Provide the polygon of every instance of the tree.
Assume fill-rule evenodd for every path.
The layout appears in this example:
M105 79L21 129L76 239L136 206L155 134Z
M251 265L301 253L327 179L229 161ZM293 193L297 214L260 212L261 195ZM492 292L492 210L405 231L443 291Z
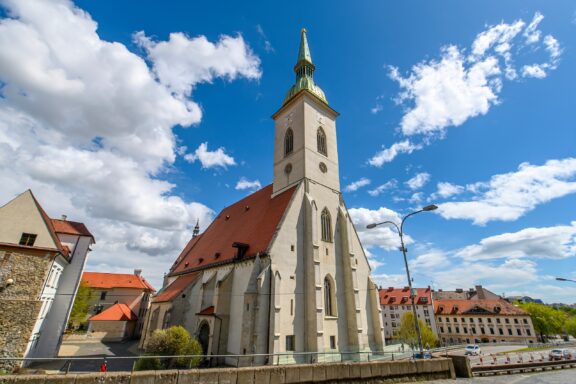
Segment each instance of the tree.
M418 339L414 321L414 316L412 312L406 312L402 317L398 335L398 339L405 343L409 344L413 348L418 348ZM425 324L422 320L418 320L421 333L423 348L432 348L438 346L438 339L431 328Z
M576 317L571 317L564 323L565 330L568 334L574 337L576 337Z
M559 334L563 332L564 323L566 322L567 316L564 312L542 304L532 303L526 303L522 304L519 304L519 307L524 310L530 315L535 331L540 334L541 341L544 341L546 336Z
M82 281L79 286L71 312L69 320L69 327L73 328L81 325L85 323L88 317L89 312L90 308L90 301L94 293L93 289L88 286L86 282Z
M136 370L159 369L184 368L194 367L199 365L201 361L201 357L178 357L185 355L203 355L202 347L199 342L191 337L187 330L181 326L174 326L164 330L157 330L153 333L145 350L145 354L149 356L175 356L163 359L155 358L142 358L137 361L135 368Z

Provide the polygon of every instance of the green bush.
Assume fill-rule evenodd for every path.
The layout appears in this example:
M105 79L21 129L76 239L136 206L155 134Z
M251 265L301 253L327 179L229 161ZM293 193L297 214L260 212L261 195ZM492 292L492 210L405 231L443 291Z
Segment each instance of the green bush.
M157 370L162 369L161 363L159 359L157 358L139 358L136 362L134 366L134 370L136 371Z
M156 330L152 335L145 350L145 354L149 356L170 356L193 355L202 355L202 348L198 341L192 338L183 326L174 326L164 330ZM197 367L203 359L199 356L194 358L186 357L176 357L164 359L139 359L135 366L135 370L149 370Z

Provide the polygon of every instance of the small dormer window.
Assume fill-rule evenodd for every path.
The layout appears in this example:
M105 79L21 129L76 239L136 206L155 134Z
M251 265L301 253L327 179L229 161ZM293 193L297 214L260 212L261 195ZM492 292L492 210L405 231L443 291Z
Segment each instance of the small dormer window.
M37 235L35 234L26 233L22 233L21 239L20 240L19 245L29 246L33 246L37 237Z

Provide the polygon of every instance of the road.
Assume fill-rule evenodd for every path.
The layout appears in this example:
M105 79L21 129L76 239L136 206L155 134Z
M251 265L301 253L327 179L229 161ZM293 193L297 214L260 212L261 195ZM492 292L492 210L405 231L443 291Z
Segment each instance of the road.
M61 347L59 355L60 359L47 362L36 362L31 364L30 368L39 368L52 371L89 372L98 372L105 357L120 356L137 356L137 341L117 342L101 342L91 341L64 342ZM134 361L138 358L134 358L115 360L107 359L107 371L131 371ZM67 357L86 358L86 360L76 360L71 363L65 359Z
M469 379L445 380L428 381L427 384L570 384L576 382L576 369L568 369L568 370L544 372L529 374L521 374L501 376L482 377Z
M517 350L522 348L522 346L515 345L501 346L482 346L482 352L480 356L470 356L470 361L472 366L500 365L509 364L535 362L548 361L548 356L549 350L558 347L550 347L549 349L536 351L518 352L504 353L507 352ZM464 355L464 349L451 351L448 354L459 355ZM573 347L561 347L566 348L574 351Z

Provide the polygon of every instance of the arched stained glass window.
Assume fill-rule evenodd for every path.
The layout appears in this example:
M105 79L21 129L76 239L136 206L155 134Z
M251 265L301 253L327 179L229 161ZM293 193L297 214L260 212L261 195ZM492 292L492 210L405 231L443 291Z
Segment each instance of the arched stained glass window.
M327 208L324 208L321 215L321 238L323 241L330 242L332 241L332 237L331 220L330 214Z
M326 316L336 316L335 301L335 295L333 284L331 277L327 275L324 280L324 307Z
M317 148L318 152L326 156L327 156L327 150L326 135L322 127L319 127L317 131Z
M291 128L288 128L288 129L285 134L284 143L284 156L286 156L293 152L293 132Z

